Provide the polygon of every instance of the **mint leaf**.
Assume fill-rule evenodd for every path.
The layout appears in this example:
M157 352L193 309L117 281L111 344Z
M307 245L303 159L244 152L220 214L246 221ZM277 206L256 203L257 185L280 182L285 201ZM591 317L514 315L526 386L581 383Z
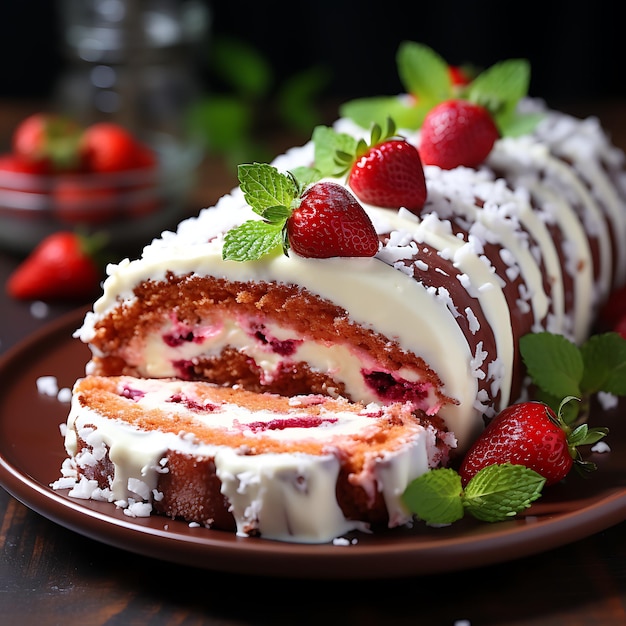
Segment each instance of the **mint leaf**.
M460 88L453 86L447 62L429 47L419 43L405 41L400 44L396 58L399 77L407 93L415 98L380 97L357 99L340 106L340 114L351 119L364 128L376 123L382 126L387 117L394 119L398 128L415 130L421 127L426 114L439 103L456 97L466 99L486 107L491 112L502 136L517 136L530 133L542 117L536 114L522 115L516 109L519 100L527 95L530 81L530 65L526 59L511 59L497 63L477 75L472 71L473 79L467 86Z
M562 398L568 396L581 397L580 384L583 376L584 364L579 348L573 343L563 336L546 332L526 334L520 340L520 351L529 374L537 386L551 396Z
M292 202L298 195L298 190L294 179L281 173L274 167L268 164L255 163L251 164L238 165L238 178L246 201L255 213L262 214L263 209L273 206L283 206L290 207Z
M279 224L280 226L284 225L284 224L291 213L291 210L287 207L283 205L278 205L265 208L261 211L261 215L265 220L271 224Z
M499 62L484 70L468 85L466 95L468 99L489 109L495 116L514 109L521 98L527 94L530 80L530 66L527 60L519 59L511 59Z
M464 514L463 502L461 498L462 488L460 476L455 470L447 468L440 468L431 470L414 479L407 487L402 497L405 504L410 511L414 513L422 520L430 524L449 524L462 518Z
M399 129L419 129L427 113L432 106L421 100L417 102L401 99L395 96L381 96L376 97L356 99L342 104L339 109L340 115L350 119L363 128L370 128L372 124L376 123L383 127L388 118L392 118Z
M442 101L452 98L453 94L452 83L447 63L442 57L427 46L414 42L405 41L400 44L396 58L398 73L404 87L409 94L419 96L419 102L430 108Z
M283 246L283 228L284 222L273 224L258 220L250 220L237 227L232 229L225 234L222 256L225 260L243 261L255 260Z
M327 126L319 126L314 129L312 136L314 144L314 154L315 166L323 176L335 176L341 173L342 167L336 162L336 156L338 151L352 154L356 153L357 139L345 133L339 133Z
M498 465L490 465L479 471L467 484L463 496L463 503L469 513L479 520L490 522L502 521L514 516L521 511L529 507L531 503L541 496L541 491L545 483L545 479L535 471L524 466L506 463Z
M581 385L584 392L590 394L602 391L618 395L626 395L626 340L617 333L613 332L608 332L590 337L581 347L582 358L584 363L584 374Z
M514 115L508 116L501 115L498 124L499 130L503 136L516 137L532 133L541 120L545 117L543 113L529 113L525 114L516 112Z
M317 168L306 166L299 166L290 171L297 184L298 188L302 190L314 183L319 181L323 176L321 172Z

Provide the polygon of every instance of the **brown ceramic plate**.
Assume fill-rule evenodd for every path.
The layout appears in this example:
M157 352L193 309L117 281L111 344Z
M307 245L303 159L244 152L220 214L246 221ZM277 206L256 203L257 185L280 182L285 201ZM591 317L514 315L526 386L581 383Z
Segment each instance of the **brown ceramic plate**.
M589 481L573 476L564 484L551 488L522 516L507 522L488 524L468 518L444 528L430 528L418 523L415 528L390 531L378 535L354 534L350 545L313 545L284 543L254 538L244 538L220 531L189 527L186 523L157 516L130 519L113 505L69 498L66 491L53 491L49 485L60 476L60 468L65 455L59 425L66 420L68 405L37 392L36 381L40 376L54 375L61 387L70 387L76 378L83 375L89 349L71 336L82 320L85 310L79 310L53 323L6 354L0 361L0 376L3 392L0 402L0 483L13 496L41 515L80 534L113 546L166 561L219 571L307 578L373 578L406 576L458 570L500 562L549 550L595 533L626 519L626 427L620 424L618 410L602 415L602 423L610 427L610 453L593 455L599 469Z

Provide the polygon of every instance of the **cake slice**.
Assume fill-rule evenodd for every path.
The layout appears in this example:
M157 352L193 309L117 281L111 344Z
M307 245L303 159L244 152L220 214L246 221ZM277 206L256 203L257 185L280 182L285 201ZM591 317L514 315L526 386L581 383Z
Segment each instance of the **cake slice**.
M409 482L431 468L446 464L455 445L454 436L441 428L441 421L414 410L410 403L364 404L318 395L287 397L198 382L164 379L86 376L76 382L64 441L69 457L64 466L65 477L53 484L56 489L71 488L70 496L113 501L131 516L144 516L154 512L211 528L277 540L308 543L327 542L353 529L394 528L408 523L412 518L400 499Z

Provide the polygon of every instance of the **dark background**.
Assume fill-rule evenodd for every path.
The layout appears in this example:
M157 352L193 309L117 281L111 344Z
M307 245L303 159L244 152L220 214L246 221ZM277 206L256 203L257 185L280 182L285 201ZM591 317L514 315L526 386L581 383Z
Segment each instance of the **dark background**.
M210 8L212 19L210 35L202 46L199 75L209 89L220 89L208 70L212 37L224 35L238 37L257 47L270 61L279 78L315 65L327 67L331 71L326 93L341 98L398 93L401 89L395 66L395 54L399 43L405 39L427 43L454 65L469 61L479 66L487 66L505 58L526 57L532 62L531 94L554 100L626 96L624 27L617 14L618 3L602 0L590 2L545 1L513 2L462 2L436 1L404 3L391 1L370 3L321 0L307 3L239 2L232 0L203 0ZM50 94L66 61L61 53L57 2L46 0L0 0L0 97L44 97Z

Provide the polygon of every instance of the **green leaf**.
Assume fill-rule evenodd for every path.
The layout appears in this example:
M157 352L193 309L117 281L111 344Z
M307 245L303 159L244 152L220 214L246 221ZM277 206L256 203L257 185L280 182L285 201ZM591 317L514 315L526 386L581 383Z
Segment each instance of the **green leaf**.
M396 58L398 73L404 87L408 93L417 96L420 102L429 108L453 96L453 90L447 62L429 47L415 42L404 41L399 46Z
M591 428L586 424L581 424L573 430L568 437L568 444L571 446L576 447L584 445L591 445L602 439L609 434L608 428L599 427Z
M264 97L269 91L274 79L271 65L260 53L256 48L243 40L227 37L219 37L214 40L212 47L211 62L216 75L233 87L237 93L248 99L254 100Z
M516 137L532 133L539 123L545 116L540 113L533 113L523 114L515 111L512 115L504 114L500 114L498 121L498 125L500 132L503 136Z
M271 165L262 163L238 165L238 178L246 201L255 212L261 215L264 209L276 206L283 206L290 207L292 202L298 195L296 184L292 178L280 172Z
M613 332L608 332L590 337L581 348L582 357L584 362L584 375L581 383L581 387L585 393L591 394L600 391L611 393L615 395L626 395L626 340L617 333Z
M559 398L570 396L581 397L580 385L583 375L584 364L579 348L564 336L545 332L527 334L520 339L520 351L529 374L537 386L550 395Z
M408 485L402 497L407 508L422 520L430 524L449 524L462 518L464 514L464 509L461 496L462 488L460 476L455 470L448 468L442 468L429 471L415 479Z
M329 73L327 68L313 67L306 71L300 72L288 78L281 86L277 95L277 109L281 117L291 129L309 134L315 125L319 123L320 113L315 106L316 98L329 82Z
M291 213L291 210L287 207L283 205L278 205L265 208L261 212L262 218L271 224L278 224L282 226L284 224Z
M381 96L369 98L362 98L349 101L340 106L339 112L342 117L347 117L363 128L369 129L375 122L383 128L389 116L393 119L397 128L406 129L418 129L422 124L427 113L432 107L425 102L421 101L417 103L399 98L395 96Z
M305 166L301 166L289 171L295 180L299 190L302 191L307 187L312 184L319 181L323 176L321 172L316 168Z
M283 240L281 223L273 224L258 220L250 220L237 227L230 230L225 234L222 256L225 260L242 261L256 260L268 254L282 249Z
M357 140L351 135L344 133L339 133L329 127L320 125L315 128L312 135L312 139L314 144L314 154L315 166L322 176L333 176L340 175L342 168L337 164L336 157L338 151L345 152L352 155L356 152Z
M469 513L480 520L490 522L502 521L514 516L521 511L529 507L531 503L541 496L541 491L545 483L545 479L535 471L524 466L506 463L498 465L490 465L479 471L467 484L463 496L463 503Z
M230 149L233 144L240 144L249 134L253 116L251 109L247 104L232 96L223 96L215 95L214 97L200 100L190 109L187 121L189 131L193 136L202 138L208 150L212 152L223 152Z
M502 132L502 127L508 126L520 99L527 94L530 80L530 65L526 59L511 59L497 63L480 73L469 85L466 92L466 97L471 101L486 107L493 115L496 123Z

